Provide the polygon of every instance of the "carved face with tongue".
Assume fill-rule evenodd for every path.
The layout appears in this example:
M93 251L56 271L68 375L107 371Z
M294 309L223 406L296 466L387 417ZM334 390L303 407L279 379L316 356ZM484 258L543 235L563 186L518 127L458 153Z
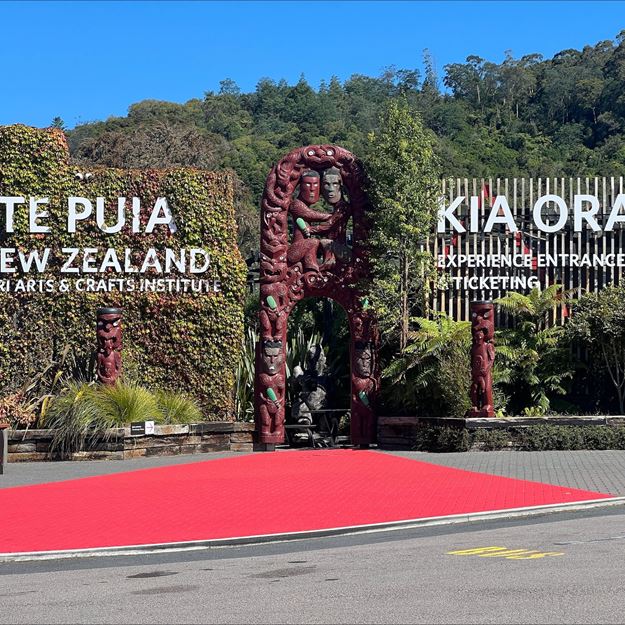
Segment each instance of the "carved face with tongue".
M284 359L282 348L282 342L278 340L264 340L262 346L261 358L263 366L263 370L268 374L272 376L278 373L283 363Z

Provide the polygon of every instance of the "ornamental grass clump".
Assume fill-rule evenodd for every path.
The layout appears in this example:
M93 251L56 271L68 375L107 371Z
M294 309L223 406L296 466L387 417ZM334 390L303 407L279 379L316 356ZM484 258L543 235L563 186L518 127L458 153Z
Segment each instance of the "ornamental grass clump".
M255 370L255 351L258 340L258 336L253 328L248 327L243 341L236 371L234 392L235 418L238 421L252 421L254 416L254 392Z
M46 416L43 426L54 431L50 449L53 455L66 457L82 449L96 447L108 443L112 438L123 435L116 430L134 422L153 421L157 423L184 423L199 422L203 420L201 411L195 401L178 393L160 391L153 393L147 389L139 386L120 383L111 386L72 382L68 383L64 391L53 400Z
M156 391L155 396L156 402L164 423L194 423L201 422L203 418L202 412L197 404L194 400L179 393L164 391Z
M104 420L111 423L111 427L121 427L132 422L153 421L160 423L164 421L164 416L154 394L144 387L120 383L113 385L101 385L96 387L90 399L95 404L97 409Z
M94 399L97 390L93 385L76 382L69 382L64 392L55 398L48 411L43 425L54 431L50 447L50 452L64 458L97 440L107 439L107 431L113 424L112 419L107 419Z

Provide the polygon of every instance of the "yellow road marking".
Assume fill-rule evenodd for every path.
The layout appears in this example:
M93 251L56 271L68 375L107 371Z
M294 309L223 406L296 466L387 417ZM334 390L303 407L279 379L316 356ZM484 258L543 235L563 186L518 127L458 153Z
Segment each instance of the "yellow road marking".
M564 555L564 552L541 552L537 550L523 549L511 549L501 546L489 546L485 547L481 547L461 550L457 550L446 552L447 555L473 556L495 558L502 558L516 560L531 560Z
M505 547L492 546L488 547L484 547L453 551L447 552L447 554L452 555L478 555L482 553L497 551L504 551L508 549Z
M555 556L561 556L566 555L562 552L540 552L524 556L519 555L517 556L511 556L507 559L529 560L532 559L538 559L546 557Z
M480 554L479 553L480 557L504 557L517 556L521 554L536 553L536 550L517 549L515 550L506 550L499 552L492 553Z

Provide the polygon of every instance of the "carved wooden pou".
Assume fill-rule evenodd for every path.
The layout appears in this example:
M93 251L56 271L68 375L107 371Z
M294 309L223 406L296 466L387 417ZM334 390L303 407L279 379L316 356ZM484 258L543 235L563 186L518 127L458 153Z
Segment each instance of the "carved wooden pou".
M494 307L492 302L477 301L471 303L471 329L472 333L471 366L472 381L470 395L472 405L466 416L473 417L495 417L493 402L492 379L492 369L495 357L494 336Z
M261 205L260 286L260 318L261 336L256 355L255 412L258 442L270 445L283 442L285 416L287 320L296 303L306 297L328 297L339 303L348 314L351 338L351 439L353 444L363 446L374 442L376 437L375 404L380 379L377 354L379 345L379 335L376 322L363 290L370 276L370 268L366 252L368 199L363 189L363 170L358 160L348 150L332 145L314 145L292 150L272 168L267 179ZM350 219L354 235L350 243L347 238ZM327 209L314 208L321 196Z
M121 324L122 312L120 308L99 308L97 311L97 326L96 333L98 346L97 361L97 378L100 383L112 385L116 383L121 373L122 363L121 355L122 343L122 328Z

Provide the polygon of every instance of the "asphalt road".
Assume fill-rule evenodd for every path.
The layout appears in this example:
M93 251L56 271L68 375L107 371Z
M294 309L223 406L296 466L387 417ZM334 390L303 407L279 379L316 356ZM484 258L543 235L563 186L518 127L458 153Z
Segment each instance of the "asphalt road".
M547 515L529 520L500 521L453 527L427 528L274 544L147 556L94 558L65 561L0 564L0 623L508 623L625 623L625 506L591 512ZM490 548L473 554L452 554L448 552Z

